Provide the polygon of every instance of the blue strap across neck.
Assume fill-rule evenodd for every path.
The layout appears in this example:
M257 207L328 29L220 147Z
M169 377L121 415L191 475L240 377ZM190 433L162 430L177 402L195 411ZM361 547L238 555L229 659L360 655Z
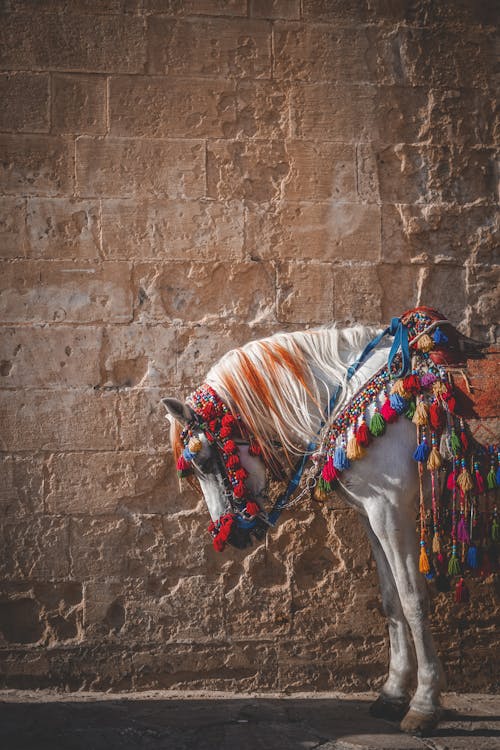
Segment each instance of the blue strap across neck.
M392 374L391 377L398 378L403 377L410 372L411 364L411 360L409 348L409 343L408 330L399 318L392 318L391 323L387 330L389 334L395 337L388 358L388 366L389 370ZM399 351L401 351L401 364L400 371L392 373L392 365L396 356Z

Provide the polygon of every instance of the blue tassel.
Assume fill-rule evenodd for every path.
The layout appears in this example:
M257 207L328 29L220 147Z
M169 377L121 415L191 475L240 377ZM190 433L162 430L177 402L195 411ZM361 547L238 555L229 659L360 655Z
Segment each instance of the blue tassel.
M412 457L418 462L426 462L430 453L430 449L425 439L417 446L417 447Z
M347 457L346 452L343 446L338 446L335 450L333 459L334 467L341 471L350 468L350 462Z
M500 464L499 466L496 473L496 480L497 486L500 486Z
M192 453L189 449L188 447L185 447L183 451L183 456L188 462L192 461L196 454Z
M433 339L436 344L444 344L448 343L448 337L441 331L439 327L434 330Z
M408 401L400 395L395 393L390 395L390 403L393 409L399 414L405 412L408 406Z
M467 563L470 569L474 569L478 567L477 554L477 548L473 545L469 547L467 554Z

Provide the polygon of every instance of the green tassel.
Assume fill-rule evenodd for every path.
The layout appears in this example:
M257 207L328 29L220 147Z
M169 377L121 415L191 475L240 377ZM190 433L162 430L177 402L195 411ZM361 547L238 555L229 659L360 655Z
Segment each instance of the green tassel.
M497 519L494 519L492 523L491 532L491 537L494 542L496 542L500 541L500 525Z
M415 400L411 400L408 404L407 408L404 413L404 415L407 419L412 420L416 410L416 404Z
M451 448L454 454L456 455L461 453L462 446L461 442L454 429L452 429L450 442Z
M489 490L497 488L496 487L496 475L495 471L492 467L486 476L487 487Z
M380 412L376 411L371 418L369 426L369 430L371 434L375 437L381 436L385 431L385 421Z
M318 490L321 492L327 493L331 493L333 488L332 487L330 483L321 477L320 477L317 483Z
M448 569L448 575L452 576L459 575L461 571L459 561L457 556L454 554L449 558Z

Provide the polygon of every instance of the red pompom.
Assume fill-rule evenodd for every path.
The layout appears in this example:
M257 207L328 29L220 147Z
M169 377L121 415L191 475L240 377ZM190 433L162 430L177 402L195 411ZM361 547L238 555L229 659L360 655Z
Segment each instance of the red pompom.
M381 415L387 423L392 423L396 421L398 417L398 414L392 406L391 406L389 398L386 399L380 410Z
M327 482L333 482L338 477L338 473L334 465L331 456L329 458L323 467L321 477Z
M242 467L238 469L237 469L234 474L235 478L239 481L244 481L248 476L248 474L246 470Z
M420 392L421 388L420 378L416 375L411 375L403 378L403 386L405 390L413 394L416 394Z
M211 432L215 433L217 430L218 425L218 421L215 419L216 420L211 420L208 425Z
M364 421L363 421L358 428L356 432L356 441L360 446L365 447L369 445L370 440L371 436L368 427Z
M190 463L187 461L183 455L181 455L177 461L176 467L178 472L183 472L190 471L191 469Z
M206 403L200 412L203 418L207 421L211 419L216 416L216 410L214 404L210 402Z
M230 414L225 414L221 420L223 427L231 428L235 425L236 420L234 416Z
M226 467L229 469L236 469L240 464L239 458L237 455L233 454L228 457L226 463Z
M246 507L245 509L248 515L253 516L257 515L259 514L261 509L257 503L250 501L251 502L247 502Z
M223 444L223 449L225 454L228 455L233 454L235 453L237 448L235 442L231 440L226 440Z
M236 498L243 498L245 494L246 490L244 483L240 481L233 488L233 492Z
M224 426L220 428L220 433L219 433L221 438L226 438L230 437L232 433L232 429L230 427Z
M445 415L440 403L435 399L429 407L429 418L432 428L437 431L441 429L444 425Z
M253 456L257 456L261 455L262 451L260 445L254 440L253 439L250 443L249 448L249 454Z

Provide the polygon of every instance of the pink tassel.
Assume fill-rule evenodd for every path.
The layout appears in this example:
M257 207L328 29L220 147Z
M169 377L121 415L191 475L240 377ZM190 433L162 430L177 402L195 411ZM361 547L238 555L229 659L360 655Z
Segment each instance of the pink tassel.
M447 484L447 489L451 491L455 488L456 484L456 472L452 472L448 475Z
M327 461L323 467L321 477L327 482L331 482L335 481L338 476L338 473L334 465L332 457L329 457Z
M457 528L457 537L458 541L465 543L469 543L469 536L467 528L464 517L462 516L459 521Z
M389 398L386 398L381 408L380 412L382 416L387 423L392 423L396 421L398 417L398 414L392 406L391 406Z

